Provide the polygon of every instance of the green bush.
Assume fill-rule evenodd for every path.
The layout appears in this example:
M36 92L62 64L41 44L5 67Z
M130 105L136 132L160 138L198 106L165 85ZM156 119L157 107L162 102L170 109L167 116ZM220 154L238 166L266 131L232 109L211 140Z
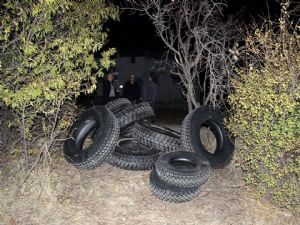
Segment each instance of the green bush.
M103 75L103 70L108 69L113 63L111 56L115 53L115 49L102 50L107 41L107 30L104 26L109 19L118 19L118 9L104 0L84 0L80 1L64 0L7 0L0 3L0 99L5 105L13 110L17 116L16 124L20 129L26 155L31 137L33 125L42 125L42 136L46 136L51 143L59 132L55 132L62 126L66 126L68 121L64 121L61 109L66 102L73 99L82 92L91 92L95 89L97 77ZM102 51L101 58L97 61L93 54L97 51ZM53 144L47 143L47 150Z
M227 122L231 131L242 140L242 145L236 154L236 161L245 173L245 180L247 185L255 186L257 196L269 199L280 206L299 211L300 197L300 88L299 80L300 64L300 45L299 26L289 23L289 15L287 11L289 5L286 1L282 6L282 15L277 26L272 23L265 24L262 28L256 29L253 35L249 35L246 39L247 55L252 56L252 60L245 69L238 69L238 75L231 82L235 92L228 98L232 109L232 115Z

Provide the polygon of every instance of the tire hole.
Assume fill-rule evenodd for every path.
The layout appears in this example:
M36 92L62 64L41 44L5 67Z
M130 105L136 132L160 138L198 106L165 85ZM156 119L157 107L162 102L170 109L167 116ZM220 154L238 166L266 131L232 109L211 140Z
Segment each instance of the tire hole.
M189 159L181 158L182 159L175 158L177 159L173 159L170 161L170 165L175 168L181 170L190 170L196 168L196 164L190 160Z
M215 134L213 133L209 124L205 124L200 127L200 140L203 146L208 153L212 154L212 155L216 153L217 147L217 140Z
M96 127L92 129L89 133L87 137L86 137L82 146L82 151L84 151L88 149L94 142L95 135L96 133L96 129L97 131Z

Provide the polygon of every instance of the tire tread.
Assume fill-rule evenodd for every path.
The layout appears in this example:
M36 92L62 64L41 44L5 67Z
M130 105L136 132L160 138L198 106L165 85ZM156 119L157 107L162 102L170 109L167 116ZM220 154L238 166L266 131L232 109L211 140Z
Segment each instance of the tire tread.
M163 152L169 152L178 151L181 149L181 145L180 136L178 136L178 138L173 137L169 135L157 132L158 131L151 130L151 128L146 127L139 123L136 123L133 130L133 136L137 141L151 147Z

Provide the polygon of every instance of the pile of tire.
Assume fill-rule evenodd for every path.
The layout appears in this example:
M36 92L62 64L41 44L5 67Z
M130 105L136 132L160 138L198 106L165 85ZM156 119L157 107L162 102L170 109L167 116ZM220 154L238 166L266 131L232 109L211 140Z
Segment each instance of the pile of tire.
M190 200L199 194L202 186L208 179L210 168L219 168L228 164L232 157L234 146L230 140L228 131L223 124L224 115L220 111L209 106L204 106L197 109L187 115L182 124L180 133L168 128L162 127L152 124L155 116L153 110L149 104L145 102L132 105L128 99L122 98L110 102L104 106L96 106L86 110L74 123L71 127L67 138L64 144L64 156L67 162L79 169L92 169L104 162L123 169L132 170L152 170L149 179L150 186L154 195L163 200L171 202L182 202ZM215 154L209 153L201 142L199 130L200 126L209 126L216 138L217 142ZM85 148L85 143L88 138L91 139L91 143Z
M171 152L161 155L156 162L155 167L150 174L150 183L152 191L159 199L167 201L176 203L185 202L190 200L197 196L200 192L203 184L205 184L209 176L210 166L208 161L197 154L191 152L178 151L174 152Z

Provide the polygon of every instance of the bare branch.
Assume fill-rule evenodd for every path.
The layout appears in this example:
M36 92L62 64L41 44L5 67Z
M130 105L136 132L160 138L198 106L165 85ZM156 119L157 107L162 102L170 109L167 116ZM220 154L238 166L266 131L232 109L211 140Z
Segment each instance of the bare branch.
M128 0L126 8L148 16L155 27L157 33L168 49L168 55L174 62L171 71L180 78L185 90L184 94L187 98L189 110L200 105L199 100L195 93L195 86L199 85L205 96L201 104L210 104L217 106L228 91L228 78L232 72L232 62L229 48L234 44L234 40L239 37L238 32L235 27L231 18L225 23L222 17L223 9L227 5L220 1L205 0L197 1L186 0L178 1L152 0Z

